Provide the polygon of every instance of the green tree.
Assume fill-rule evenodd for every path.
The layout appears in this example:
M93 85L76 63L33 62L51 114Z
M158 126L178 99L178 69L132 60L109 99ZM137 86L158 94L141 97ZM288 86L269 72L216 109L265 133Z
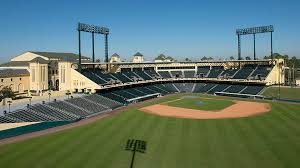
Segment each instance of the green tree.
M15 98L15 94L14 93L11 89L10 87L7 86L3 87L0 91L0 96L2 99L7 98L13 98L11 99Z
M251 57L250 56L246 56L245 59L247 60L251 60Z
M236 59L232 56L231 55L229 59L232 60Z

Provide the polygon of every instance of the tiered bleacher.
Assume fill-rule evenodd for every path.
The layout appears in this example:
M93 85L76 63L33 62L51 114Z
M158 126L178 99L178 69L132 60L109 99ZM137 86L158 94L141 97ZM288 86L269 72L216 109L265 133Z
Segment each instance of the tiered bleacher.
M79 97L81 98L76 98L65 100L68 102L73 104L74 105L79 106L87 110L87 113L88 111L90 115L93 114L97 113L101 113L106 112L110 110L112 110L98 103L96 103L92 101L86 100L88 99L83 98Z
M170 71L171 74L173 78L182 78L183 76L182 71Z
M132 85L128 88L111 88L101 91L96 94L69 99L62 101L55 101L44 104L38 104L22 109L8 113L4 116L0 116L0 123L52 121L76 120L102 113L108 112L114 109L128 104L134 102L141 101L164 95L181 92L206 93L211 94L232 95L240 97L252 97L257 95L266 87L262 85L253 85L247 84L243 85L241 82L237 81L230 83L225 83L226 81L221 81L213 82L218 78L252 80L264 80L268 75L272 69L272 65L256 65L248 64L239 69L225 69L221 66L212 67L208 66L197 67L197 71L186 70L188 71L159 71L158 73L152 69L127 71L116 73L107 73L98 69L84 69L81 73L99 85L109 85L113 83L120 83L137 82L143 80L151 80L156 83L152 84L149 83L137 86ZM153 81L154 80L164 78L202 78L198 81L185 81L170 83L165 83L165 80L157 81Z
M161 71L157 72L159 73L161 77L166 78L172 78L171 73L170 75L169 71Z
M210 72L207 77L210 78L217 78L220 74L221 76L221 74L224 70L224 68L222 67L212 67L212 70L211 68Z
M247 79L250 75L257 67L257 65L247 64L243 66L233 77L233 79Z
M268 65L258 65L258 66L253 73L252 73L250 78L248 79L260 80L264 80L270 72L272 70L272 66Z
M198 77L203 78L207 76L210 70L210 67L209 66L205 66L203 67L198 67L197 72Z
M184 77L187 78L195 78L195 71L184 71Z
M69 113L83 117L85 117L89 115L90 113L88 112L84 109L72 104L67 102L68 101L58 101L56 102L52 102L47 105L54 107L52 108L54 108L65 111Z

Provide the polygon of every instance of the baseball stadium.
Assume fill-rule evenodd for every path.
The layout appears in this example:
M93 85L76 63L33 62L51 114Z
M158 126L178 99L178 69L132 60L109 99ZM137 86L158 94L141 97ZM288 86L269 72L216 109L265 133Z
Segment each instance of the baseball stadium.
M285 58L276 56L273 52L273 25L237 29L235 33L237 40L237 56L233 59L210 59L178 61L162 54L152 61L147 61L142 52L136 52L130 61L123 61L119 54L108 55L109 28L82 23L78 23L75 34L78 39L78 50L73 53L42 51L28 51L15 56L8 62L0 64L0 98L1 102L0 121L0 166L4 168L30 167L55 168L95 167L106 168L125 168L129 167L148 168L196 168L200 167L215 168L297 168L300 164L300 89L295 78L291 74L294 69ZM270 34L269 57L256 56L255 43L255 34ZM241 36L254 35L254 44L253 59L243 59L241 51ZM95 59L94 40L95 35L104 37L105 60L101 62ZM82 37L86 34L92 34L92 57L82 55Z

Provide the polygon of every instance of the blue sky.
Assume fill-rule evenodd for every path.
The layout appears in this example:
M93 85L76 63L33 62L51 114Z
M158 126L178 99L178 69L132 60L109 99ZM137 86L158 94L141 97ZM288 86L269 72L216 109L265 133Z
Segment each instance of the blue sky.
M237 55L237 38L235 34L235 29L240 28L273 24L275 29L273 38L274 42L274 52L300 57L300 49L299 45L300 31L300 1L278 0L241 1L235 0L206 0L200 1L184 0L180 1L172 0L134 0L130 1L120 0L93 1L89 0L84 1L50 0L1 0L0 11L0 61L4 62L17 55L27 51L35 51L78 52L78 40L76 28L77 23L80 22L103 26L110 28L109 45L109 54L118 53L122 58L129 60L134 53L138 51L144 54L147 60L151 60L160 53L172 56L179 60L186 58L199 59L204 56L211 56L217 58L223 58ZM269 40L270 34L258 34L257 39L257 57L262 57L270 52ZM242 36L242 56L252 55L252 36ZM84 55L91 56L91 35L85 32L82 36L82 49ZM100 34L96 39L96 56L103 61L104 55L104 38Z

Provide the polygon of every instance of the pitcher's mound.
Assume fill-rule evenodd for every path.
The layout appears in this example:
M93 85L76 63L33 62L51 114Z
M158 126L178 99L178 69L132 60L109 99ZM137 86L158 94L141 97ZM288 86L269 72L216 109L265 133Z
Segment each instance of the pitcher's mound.
M228 107L218 111L213 111L199 110L183 108L170 106L165 104L158 104L145 107L141 108L142 111L153 114L163 116L182 118L197 119L210 119L231 118L235 118L246 117L260 114L268 112L271 110L271 105L268 103L253 102L239 101L235 101L235 104L232 105Z

